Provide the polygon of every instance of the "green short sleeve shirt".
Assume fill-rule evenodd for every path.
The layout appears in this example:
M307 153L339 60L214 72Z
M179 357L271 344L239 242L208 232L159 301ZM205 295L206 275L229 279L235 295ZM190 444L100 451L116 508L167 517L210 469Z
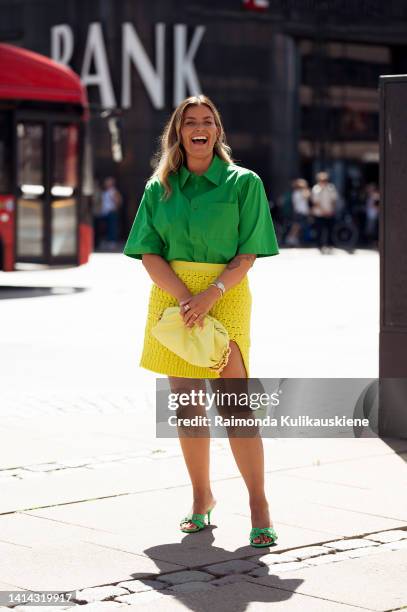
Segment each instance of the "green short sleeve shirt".
M168 199L164 200L164 189L158 179L154 178L147 183L141 202L124 248L124 254L141 260L143 254L152 253L158 254L168 261L177 260L212 263L226 263L238 254L255 254L259 257L277 255L279 251L268 201L262 181L255 172L239 166L225 162L215 154L207 171L202 175L196 175L183 166L169 177L172 193Z

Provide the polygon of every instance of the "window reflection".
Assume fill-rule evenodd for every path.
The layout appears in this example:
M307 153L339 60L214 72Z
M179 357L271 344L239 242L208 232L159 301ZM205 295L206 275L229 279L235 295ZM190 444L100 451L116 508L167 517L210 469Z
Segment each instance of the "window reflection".
M19 198L17 202L17 225L18 229L17 236L17 257L39 257L43 255L43 236L44 232L43 219L43 202L39 200Z
M78 183L78 143L79 134L78 125L74 124L68 125L55 125L53 128L53 168L52 189L58 186L62 186L76 188Z
M53 200L52 205L52 229L51 252L52 256L75 255L77 239L76 230L77 224L76 220L77 214L77 203L75 198L66 199Z
M39 124L18 123L17 128L17 153L18 157L17 168L17 182L19 186L25 185L44 186L43 171L43 146L44 130L43 125Z

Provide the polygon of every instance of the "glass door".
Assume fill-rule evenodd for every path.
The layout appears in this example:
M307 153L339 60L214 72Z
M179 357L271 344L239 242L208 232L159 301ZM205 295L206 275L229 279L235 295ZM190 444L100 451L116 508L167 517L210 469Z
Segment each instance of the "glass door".
M44 158L45 128L43 123L26 122L18 121L17 126L17 209L17 227L16 260L34 261L43 262L45 257L45 191Z
M79 187L80 124L77 120L54 114L35 113L18 115L16 125L16 178L17 182L16 261L24 262L43 263L48 265L76 263L78 256L78 239L79 217L78 210L80 198Z
M52 156L51 188L50 192L51 200L51 258L75 256L77 252L78 232L78 185L79 127L77 123L63 124L52 124L51 140Z

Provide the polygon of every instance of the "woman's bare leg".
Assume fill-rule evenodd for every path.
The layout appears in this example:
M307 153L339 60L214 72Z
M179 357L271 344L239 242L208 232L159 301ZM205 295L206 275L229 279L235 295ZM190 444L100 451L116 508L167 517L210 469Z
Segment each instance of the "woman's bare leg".
M184 458L191 481L193 492L193 504L190 512L204 514L209 509L213 508L216 502L211 490L210 477L210 438L209 427L203 425L194 434L190 427L183 430L182 428L178 426L179 439ZM169 377L170 386L173 393L187 392L193 389L198 390L201 388L205 390L205 381L198 379L189 379L173 377ZM191 417L196 415L205 416L206 412L204 407L196 406L190 406L178 413L177 416ZM193 529L197 526L191 522L186 522L182 527L186 529Z
M262 437L259 435L255 437L237 437L229 436L229 440L232 452L239 470L244 480L248 490L251 513L252 527L272 527L273 525L270 519L268 503L264 488L264 451ZM234 341L230 341L231 352L228 363L221 375L222 378L248 378L239 347ZM254 539L254 543L269 542L273 539L262 533L260 536Z

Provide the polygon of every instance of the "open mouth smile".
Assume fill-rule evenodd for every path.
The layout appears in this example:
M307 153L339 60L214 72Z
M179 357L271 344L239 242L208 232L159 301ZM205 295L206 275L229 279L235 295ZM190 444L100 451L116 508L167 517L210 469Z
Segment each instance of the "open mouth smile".
M206 136L196 136L191 138L193 144L203 145L207 143L208 139Z

